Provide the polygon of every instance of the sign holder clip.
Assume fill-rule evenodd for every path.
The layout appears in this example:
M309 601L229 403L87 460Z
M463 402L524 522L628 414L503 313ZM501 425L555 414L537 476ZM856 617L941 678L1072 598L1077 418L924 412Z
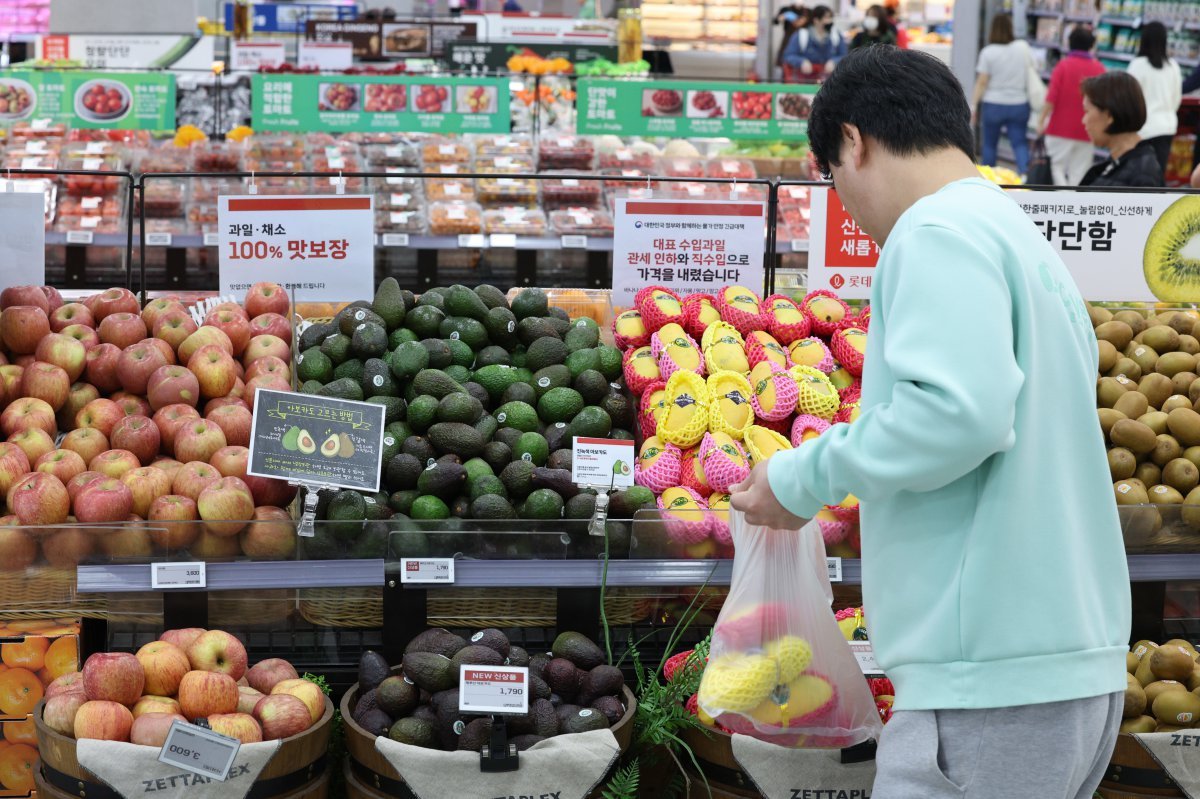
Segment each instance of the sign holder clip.
M588 536L604 537L606 530L610 494L615 488L615 473L607 490L601 485L596 487L597 493L594 511L588 526Z
M484 773L498 773L515 771L519 770L519 755L515 745L508 740L506 719L502 716L492 716L491 720L490 741L482 749L480 755L480 770Z
M322 488L330 488L330 486L308 483L297 483L297 485L305 490L302 514L297 529L297 535L301 537L315 537L315 519L317 506L319 498L318 493Z

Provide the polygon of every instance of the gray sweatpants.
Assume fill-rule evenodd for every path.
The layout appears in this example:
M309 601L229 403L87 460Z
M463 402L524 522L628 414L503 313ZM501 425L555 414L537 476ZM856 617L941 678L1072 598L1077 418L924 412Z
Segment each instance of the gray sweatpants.
M877 755L877 774L871 799L1009 799L1035 796L1041 799L1090 799L1101 780L1114 748L1123 709L1123 692L1080 700L982 710L897 711L884 729Z

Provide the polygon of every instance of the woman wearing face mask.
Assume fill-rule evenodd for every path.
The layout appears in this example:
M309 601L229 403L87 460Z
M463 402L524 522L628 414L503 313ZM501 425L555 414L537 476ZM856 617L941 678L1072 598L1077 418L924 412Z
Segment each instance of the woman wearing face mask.
M828 6L818 5L812 9L811 23L808 27L800 29L790 38L784 53L783 60L786 67L800 74L804 79L811 80L833 70L838 60L845 56L847 49L846 40L834 26L834 13Z
M887 17L887 13L882 5L873 5L867 10L862 22L862 30L856 34L848 48L852 51L864 47L879 44L896 45L897 41L896 34Z

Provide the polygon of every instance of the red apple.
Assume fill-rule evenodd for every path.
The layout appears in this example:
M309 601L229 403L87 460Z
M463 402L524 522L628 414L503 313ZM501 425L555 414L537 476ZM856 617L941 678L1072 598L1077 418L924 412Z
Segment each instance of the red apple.
M171 643L186 653L194 641L207 631L205 628L179 628L165 631L158 640Z
M313 683L304 679L294 678L281 681L275 684L269 694L273 695L286 694L292 695L301 700L309 710L312 723L316 723L324 714L326 701L323 691Z
M161 697L170 697L175 695L179 689L181 680L191 669L189 660L185 652L169 642L155 641L141 647L135 655L145 672L145 693Z
M78 494L86 487L92 483L99 480L110 479L98 472L88 471L84 471L69 480L66 486L73 504Z
M197 500L197 509L206 529L213 534L222 537L235 536L244 529L248 520L254 516L254 504L252 495L243 481L236 477L226 477L204 489Z
M120 312L109 315L100 321L97 331L102 342L111 343L121 349L131 346L146 338L147 332L145 324L137 314Z
M99 472L111 478L118 479L128 472L141 467L137 456L127 450L119 449L110 449L93 458L88 465L89 470Z
M86 486L76 495L74 506L76 518L82 523L105 523L125 521L131 512L133 500L132 494L127 486L118 479L106 478L94 482Z
M57 425L53 408L43 400L36 398L27 397L13 400L0 416L0 428L6 436L10 436L14 433L29 427L36 427L43 430L52 437L57 434Z
M249 410L245 402L237 397L230 395L230 396L215 398L208 401L204 407L204 417L211 419L213 411L228 406L237 407Z
M124 391L137 395L147 394L147 385L151 375L161 367L169 365L169 361L157 346L141 341L124 349L119 356L117 366L117 376Z
M162 354L168 365L172 365L176 363L176 353L169 343L161 339L150 337L142 340L139 344L147 344L156 348Z
M73 731L75 739L94 739L125 742L129 742L133 721L132 714L128 708L116 702L101 700L89 700L79 707L75 714Z
M171 490L171 478L164 471L148 466L131 470L122 475L120 479L130 490L133 497L133 503L132 512L144 519L148 519L153 503L158 499L169 494Z
M164 745L172 727L175 721L187 722L186 718L177 712L172 713L158 712L148 712L134 718L130 734L130 743L142 746L160 748Z
M166 494L155 499L151 505L146 518L153 523L149 531L152 540L158 548L169 551L185 549L193 543L201 532L201 525L197 523L199 519L194 501L188 497L175 494Z
M6 364L0 367L0 381L2 381L4 390L3 393L5 398L10 400L20 397L20 385L24 369L24 367L14 364Z
M249 321L250 316L242 305L236 302L223 302L209 309L206 315L206 320L221 312L231 313L241 317Z
M279 315L287 315L290 305L288 296L283 287L276 283L260 282L252 285L245 296L244 305L247 314L252 318L268 313L273 313Z
M188 362L188 368L197 378L201 394L205 398L225 397L233 387L237 379L234 369L233 357L220 346L211 344L200 347L191 357Z
M86 380L104 394L110 394L120 389L121 383L117 369L121 354L121 349L112 344L102 343L88 350L86 357Z
M294 667L286 660L278 658L271 658L259 662L247 672L246 678L251 688L264 694L270 694L275 686L282 681L298 679L298 675Z
M98 652L89 656L82 669L85 692L89 700L103 700L115 702L130 707L137 702L144 692L145 677L142 665L133 654L118 652Z
M261 358L272 356L283 361L290 358L290 346L280 338L273 335L259 335L250 339L242 358L243 364L248 367Z
M11 286L0 291L0 309L7 309L14 306L38 306L49 315L51 310L46 296L40 286L25 285L23 286Z
M273 356L266 356L256 360L247 367L245 374L246 379L252 379L262 374L270 374L277 375L290 382L291 376L290 367L283 359Z
M82 691L63 692L52 696L48 694L43 708L42 719L47 727L62 735L70 737L74 736L74 722L79 709L87 700Z
M40 361L55 365L63 369L73 382L78 380L85 370L87 351L83 344L75 338L58 333L52 333L41 340L35 351L35 358Z
M51 333L48 318L42 307L20 305L7 308L0 315L0 337L9 351L16 354L32 354L43 337Z
M197 669L184 674L179 686L178 699L183 715L189 719L206 718L219 714L236 712L238 701L237 681L227 673L204 669ZM197 641L204 639L205 633Z
M74 422L79 412L91 401L99 398L99 392L94 385L84 382L77 382L72 385L66 402L56 415L59 429L68 430L74 429Z
M288 694L272 694L261 699L255 709L254 714L262 726L264 740L273 740L289 738L307 730L312 724L308 709L300 699Z
M110 448L108 439L100 430L93 428L79 428L67 433L59 447L76 452L87 463L103 452Z
M37 459L34 465L34 471L49 473L53 475L63 482L64 486L76 476L86 471L86 464L78 453L67 449L49 451Z
M285 379L279 374L264 373L248 381L246 385L247 396L244 398L252 409L254 406L256 391L261 388L281 392L291 392L292 388L289 380Z
M15 433L9 437L8 442L15 444L22 449L30 463L36 463L41 456L54 450L54 439L42 429L35 427L28 427Z
M239 698L238 713L247 713L252 715L257 704L265 695L262 693L247 685L241 685L239 681ZM247 679L243 676L243 680Z
M73 693L84 694L83 677L81 672L77 671L73 671L62 675L49 684L45 691L45 697L48 699L63 693Z
M240 640L226 632L218 630L209 630L198 637L187 651L192 668L204 672L214 672L229 676L236 692L236 682L247 672L247 654L244 646Z
M39 286L48 302L48 312L52 313L65 303L61 294L56 288L50 286Z
M98 323L110 315L122 312L136 314L140 312L140 307L135 295L127 289L121 288L111 288L100 294L93 295L90 307Z
M288 506L294 498L297 492L297 488L286 481L273 478L267 478L251 475L247 475L242 478L250 489L255 501L256 506L273 506L282 508Z
M267 312L251 319L251 331L254 336L263 335L274 335L290 346L292 342L292 327L285 316L275 313Z
M28 567L36 560L39 549L37 541L24 531L15 526L21 523L19 518L12 516L12 525L5 524L0 526L0 571L21 571Z
M80 342L88 352L101 344L99 337L94 328L80 324L72 324L56 332L74 339Z
M189 553L194 559L200 560L211 561L238 557L242 554L239 545L239 541L236 536L224 537L217 536L207 530L203 530L195 542L187 548Z
M70 508L70 498L64 484L54 475L42 472L34 472L14 486L9 508L26 525L41 525L60 524L66 522Z
M252 416L249 410L242 406L229 405L215 409L208 414L207 420L221 429L228 444L246 448L250 442L252 423Z
M238 739L243 744L260 742L263 740L261 727L252 715L240 712L229 714L219 714L209 717L208 721L213 731L226 736Z
M20 392L22 396L35 398L43 400L55 411L64 406L70 393L71 379L67 372L58 366L40 361L36 361L23 371Z
M6 495L12 486L16 484L22 477L30 471L30 462L22 449L16 445L8 442L2 442L0 446L0 494Z
M165 298L160 298L150 301L141 312L141 316L148 329L152 329L156 321L168 312L176 310L185 310L183 304L177 300Z
M144 416L149 417L153 412L153 410L147 401L140 396L124 392L116 392L109 398L120 407L125 416Z
M190 314L183 310L173 310L164 314L156 320L152 329L154 337L163 341L177 351L183 342L199 328Z
M224 477L235 477L242 478L245 473L249 452L247 448L242 446L227 446L214 453L209 463Z
M220 449L228 445L221 428L215 424L202 419L189 421L179 428L174 441L174 449L176 458L184 462L197 461L209 462L214 454Z
M232 355L233 351L233 345L228 335L220 328L210 325L203 325L185 339L179 346L177 354L180 362L185 364L189 362L191 357L200 347L210 344L215 344L225 349Z
M168 405L179 404L196 405L200 397L200 387L195 375L185 367L177 365L159 367L150 378L148 384L148 397L152 408L156 411Z
M218 482L221 478L219 472L207 462L194 461L183 465L175 476L172 485L172 492L196 501L205 488Z
M175 476L182 467L182 463L172 458L165 456L160 456L151 462L150 466L164 471L173 482Z
M153 554L153 544L148 532L140 523L143 519L131 513L124 521L130 523L117 528L106 528L97 532L96 536L101 552L111 560L128 559L143 561Z
M91 328L95 327L94 318L86 306L80 303L67 303L54 311L48 316L52 332L59 333L65 328L72 325L80 325Z
M57 568L72 568L88 558L94 551L94 540L90 532L77 528L71 527L57 530L42 540L42 548L43 554L50 566Z
M125 417L124 411L112 400L101 398L88 403L75 419L77 428L89 427L98 430L108 439L111 435L113 430L118 422Z
M147 465L159 454L161 442L161 433L157 425L148 417L139 415L123 417L114 427L110 438L111 446L115 449L123 449L132 452L142 465Z
M179 428L189 420L201 418L198 412L193 406L182 403L176 403L159 408L153 416L153 420L160 430L160 438L162 451L169 454L174 454L174 440Z

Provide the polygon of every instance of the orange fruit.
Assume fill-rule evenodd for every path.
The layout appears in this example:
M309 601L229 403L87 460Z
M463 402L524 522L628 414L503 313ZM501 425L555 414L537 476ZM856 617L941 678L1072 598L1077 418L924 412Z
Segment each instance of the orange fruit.
M30 636L19 642L0 644L0 659L7 665L14 668L24 668L34 672L40 669L45 665L45 656L50 644L49 639L41 636Z
M25 744L19 744L8 747L0 753L0 783L12 790L28 792L32 791L34 787L34 772L37 766L38 756L37 750L33 747Z
M12 744L27 744L36 747L36 731L34 723L30 717L22 720L3 722L3 739Z
M0 711L7 715L24 716L31 713L44 694L44 688L34 673L24 668L12 668L0 674Z
M73 636L64 636L53 641L47 649L44 660L44 665L50 676L51 682L64 674L79 670L77 638Z

